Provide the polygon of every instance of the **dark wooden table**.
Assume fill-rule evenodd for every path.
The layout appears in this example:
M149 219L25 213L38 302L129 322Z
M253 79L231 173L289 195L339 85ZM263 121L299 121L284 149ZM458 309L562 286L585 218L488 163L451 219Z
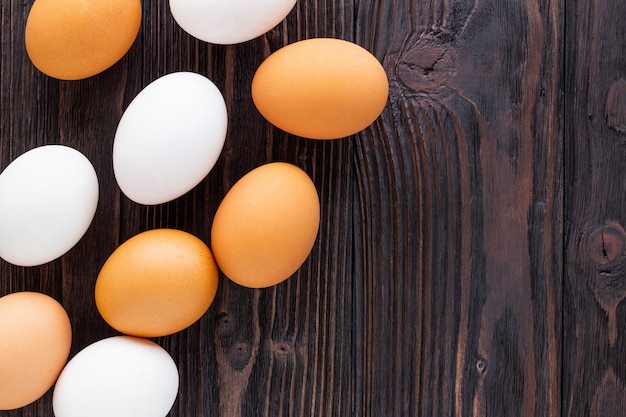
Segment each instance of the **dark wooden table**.
M93 224L79 244L63 257L44 266L25 268L0 262L0 295L23 290L41 291L58 299L70 313L74 334L72 354L94 341L116 334L99 316L93 300L94 281L103 262L121 242L144 230L167 226L188 231L209 242L212 217L224 193L242 174L267 161L290 161L309 172L320 192L322 217L318 239L311 255L296 275L277 287L261 290L243 289L221 277L218 296L206 315L189 329L155 341L170 352L180 369L181 387L170 416L373 416L540 416L623 417L626 413L626 148L626 3L622 0L300 0L286 21L261 38L233 46L214 46L191 38L174 23L166 1L145 0L141 32L129 53L110 70L86 80L69 82L50 79L33 68L24 50L24 26L32 0L1 0L0 123L0 169L34 146L57 143L76 147L93 162L100 180L100 202ZM211 77L225 97L231 118L225 150L209 176L190 193L171 203L152 207L140 206L122 196L112 175L112 139L122 111L143 87L161 75L186 69ZM335 141L314 141L290 136L269 125L257 112L249 95L253 72L266 56L289 42L312 37L335 37L354 41L374 53L386 68L390 82L389 104L374 125L355 136ZM52 416L50 391L36 403L0 416Z

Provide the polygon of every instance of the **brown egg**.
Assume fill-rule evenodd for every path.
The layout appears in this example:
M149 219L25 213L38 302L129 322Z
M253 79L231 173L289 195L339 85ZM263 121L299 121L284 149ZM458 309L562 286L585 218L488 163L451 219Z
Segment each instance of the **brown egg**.
M37 0L32 6L27 19L25 31L26 50L33 64L42 72L52 77L67 80L83 79L99 73L110 67L123 57L131 47L138 33L141 20L141 1L134 0Z
M0 410L10 410L25 406L35 401L45 394L53 385L64 367L70 351L72 336L70 321L64 308L55 300L47 295L35 292L16 292L0 298Z
M156 337L168 335L182 330L196 322L209 308L216 294L218 282L218 270L210 250L205 243L193 235L183 231L171 229L156 229L141 233L132 237L119 246L110 256L102 267L97 279L95 289L95 299L97 308L106 322L117 330L128 335L146 337Z
M388 96L388 82L385 70L376 58L365 49L358 45L347 41L329 38L315 38L293 43L280 49L268 57L258 68L253 79L251 88L253 101L260 113L270 122L282 130L303 137L317 139L333 139L345 137L363 130L378 118L386 104Z
M243 177L230 189L218 208L213 221L211 236L212 249L219 267L228 278L245 287L262 288L277 284L293 275L308 256L315 242L319 226L320 216L320 206L317 191L312 181L302 169L288 163L274 162L259 167L251 171Z

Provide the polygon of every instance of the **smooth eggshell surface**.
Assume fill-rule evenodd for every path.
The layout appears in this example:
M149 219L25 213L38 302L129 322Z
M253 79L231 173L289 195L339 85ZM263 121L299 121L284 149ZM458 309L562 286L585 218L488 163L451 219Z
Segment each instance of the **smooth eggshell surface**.
M178 392L179 377L176 365L168 353L157 344L146 339L127 336L115 336L95 342L82 350L68 362L59 377L53 392L53 409L55 417L119 417L123 416L142 417L165 417L173 406Z
M44 294L32 292L15 292L0 298L0 410L8 410L23 407L37 400L51 388L64 367L70 351L72 335L70 321L63 307L54 299Z
M8 165L0 175L0 257L13 264L23 266L32 266L44 264L57 258L69 251L82 237L92 222L97 206L99 193L96 172L88 159L78 151L70 147L59 145L46 145L31 150L21 155Z
M180 331L194 323L207 311L215 296L218 284L218 270L211 252L204 242L189 233L172 229L154 229L135 235L118 247L106 261L97 278L95 289L95 299L98 310L107 323L120 332L130 335L148 337L164 336Z
M228 278L245 287L262 288L277 284L293 275L308 256L315 242L319 226L320 216L320 206L317 191L311 179L302 169L291 164L280 162L273 162L261 166L251 171L234 184L220 204L213 220L211 235L212 250L218 266Z
M151 205L164 203L180 197L201 182L214 166L223 148L227 129L227 109L221 92L207 77L191 72L176 72L160 77L144 88L133 100L123 114L116 131L113 148L113 164L116 180L123 193L137 203Z
M37 0L32 6L26 22L25 35L26 50L33 64L42 72L52 77L65 80L74 80L86 78L97 74L109 68L125 55L136 39L140 26L142 12L140 0L118 0L96 1L72 0Z
M180 0L170 0L170 9L174 18L181 28L194 37L207 42L218 44L232 44L239 43L253 39L269 31L281 22L294 7L296 0Z
M361 46L343 40L327 38L314 38L293 43L280 49L268 57L257 69L252 82L252 98L258 110L268 121L284 131L303 137L315 139L336 139L352 135L366 128L376 120L386 105L388 94L388 81L384 68L374 56Z

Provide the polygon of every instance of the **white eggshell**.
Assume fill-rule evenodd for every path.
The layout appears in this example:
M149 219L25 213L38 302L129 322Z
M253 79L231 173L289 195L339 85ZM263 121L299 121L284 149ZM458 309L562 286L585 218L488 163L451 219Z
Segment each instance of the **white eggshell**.
M214 166L223 148L227 129L227 109L221 92L209 79L199 74L190 72L175 72L158 78L142 90L132 101L124 112L116 131L113 148L113 164L116 180L123 193L130 199L140 204L151 205L164 203L182 196L202 181Z
M281 22L294 7L296 0L170 0L170 9L174 18L181 28L191 35L201 40L216 44L232 44L239 43L253 39L269 31Z
M0 257L13 264L23 266L32 266L44 264L57 258L69 251L82 237L91 224L97 207L99 191L97 175L89 160L80 152L70 147L59 145L48 145L35 148L21 155L8 165L0 175Z
M167 415L174 403L178 392L179 379L177 367L169 354L157 344L146 339L128 336L114 336L94 343L86 347L70 360L61 373L56 383L53 394L53 412L56 417L163 417Z

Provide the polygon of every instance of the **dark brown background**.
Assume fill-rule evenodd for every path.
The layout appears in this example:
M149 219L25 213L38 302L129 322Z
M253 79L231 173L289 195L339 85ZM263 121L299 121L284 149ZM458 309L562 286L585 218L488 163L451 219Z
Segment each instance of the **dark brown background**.
M101 198L93 225L78 245L62 258L39 268L21 268L0 262L0 295L22 290L42 291L62 302L71 317L74 333L72 355L88 344L115 333L99 317L92 297L98 269L119 243L143 230L169 226L191 232L208 242L212 217L226 190L246 172L267 161L290 161L308 171L319 189L322 211L321 230L312 254L296 275L274 289L244 290L222 278L216 300L204 317L187 331L155 340L170 352L180 369L181 388L170 416L497 416L562 416L621 417L626 415L626 185L626 1L614 0L301 0L283 23L263 37L235 46L213 46L192 38L175 25L165 1L145 0L141 31L129 54L107 72L83 81L61 83L34 70L24 51L23 32L31 0L1 0L0 125L0 169L35 145L58 143L74 146L91 160L99 174ZM121 196L112 174L111 149L116 125L125 107L144 86L163 74L183 70L195 71L210 77L224 94L230 113L229 133L223 155L207 179L186 196L163 206L142 207ZM263 58L287 43L320 35L352 40L374 53L387 69L390 82L389 104L377 122L355 137L326 142L294 138L268 125L256 111L250 97L250 80ZM52 416L50 393L25 409L0 414L9 417Z

